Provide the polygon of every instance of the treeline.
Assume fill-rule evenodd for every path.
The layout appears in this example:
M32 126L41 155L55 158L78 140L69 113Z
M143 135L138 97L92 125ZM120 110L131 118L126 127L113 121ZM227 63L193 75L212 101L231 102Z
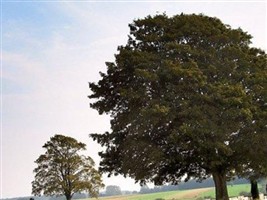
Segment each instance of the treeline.
M169 185L155 186L152 188L150 188L146 185L145 185L141 187L139 192L135 191L122 191L120 187L115 185L110 185L106 187L105 191L100 193L100 196L112 196L117 195L134 194L138 194L136 193L142 194L153 193L169 191L183 190L192 189L214 187L214 184L213 179L209 178L210 179L203 180L202 182L198 182L194 180L190 180L186 182L182 182L178 185ZM228 181L228 185L244 184L249 183L246 179L236 179L229 182Z
M190 180L186 182L181 182L180 184L176 185L171 185L155 186L154 188L150 188L146 186L142 186L139 193L141 194L152 193L162 192L169 191L181 190L194 189L201 188L214 187L214 183L212 179L210 178L208 179L201 181L203 182L198 182L195 180ZM249 183L248 180L244 179L234 179L236 180L229 181L228 184L229 185L244 184Z
M24 197L10 198L0 199L1 200L66 200L65 196L27 196L29 197ZM72 199L81 199L88 198L89 196L88 194L84 193L78 193L74 194L74 195Z
M149 186L143 186L141 187L139 192L137 191L122 191L119 186L111 185L107 186L105 191L101 192L99 196L112 196L117 195L134 194L138 194L136 193L142 194L153 193L169 191L181 190L194 189L199 188L214 187L214 183L212 179L210 178L208 179L201 181L203 182L198 182L194 180L190 180L186 182L182 182L178 185L171 185L155 186L152 188L147 187ZM56 197L56 196L49 197L45 196L35 197L30 196L28 197L20 197L16 198L0 199L3 200L29 200L34 197L34 200L65 200L65 196L60 196ZM227 183L229 185L244 184L249 183L246 179L236 179ZM83 193L78 193L74 195L72 199L84 199L89 197L89 194Z

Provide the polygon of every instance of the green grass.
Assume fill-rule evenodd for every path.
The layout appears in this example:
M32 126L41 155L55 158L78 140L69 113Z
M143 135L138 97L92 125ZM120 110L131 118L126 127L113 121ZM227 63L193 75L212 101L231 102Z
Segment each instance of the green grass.
M228 190L228 194L230 198L231 197L239 196L240 192L244 191L245 192L250 192L250 184L241 184L239 185L232 185L234 186L229 185L227 186ZM215 189L210 190L212 191L205 192L200 195L200 197L209 197L207 196L214 198L215 198Z

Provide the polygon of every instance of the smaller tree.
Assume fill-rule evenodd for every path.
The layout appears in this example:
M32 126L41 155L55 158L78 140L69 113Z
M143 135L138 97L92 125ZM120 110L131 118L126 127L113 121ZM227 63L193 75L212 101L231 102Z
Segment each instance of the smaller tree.
M43 147L43 148L47 149L45 153L39 156L39 157L35 162L38 166L34 170L35 175L35 179L32 183L32 193L35 195L40 195L42 194L50 196L57 195L57 196L64 195L67 200L71 200L72 196L76 193L81 192L87 192L93 197L97 197L99 193L100 188L104 187L101 177L100 173L94 168L94 163L93 159L88 156L80 155L80 151L86 150L86 144L79 142L73 138L61 135L56 135L53 137L51 137L50 141L46 142Z
M107 196L120 195L122 194L121 189L119 186L115 185L110 185L106 187L106 192L105 192Z
M151 192L150 188L146 185L144 185L140 188L140 192L138 193L143 194L151 193Z
M259 182L260 186L260 192L266 194L267 194L267 177L262 178Z

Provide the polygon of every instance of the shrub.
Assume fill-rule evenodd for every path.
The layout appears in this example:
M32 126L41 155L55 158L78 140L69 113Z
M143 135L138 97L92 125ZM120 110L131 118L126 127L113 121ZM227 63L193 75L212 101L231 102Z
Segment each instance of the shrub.
M241 196L245 196L248 197L252 195L250 193L245 191L242 191L238 194Z

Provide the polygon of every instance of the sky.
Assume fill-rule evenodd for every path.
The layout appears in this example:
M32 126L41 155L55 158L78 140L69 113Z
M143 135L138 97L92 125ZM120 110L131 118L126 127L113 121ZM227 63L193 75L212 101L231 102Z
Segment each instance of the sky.
M223 23L228 24L233 28L241 28L253 36L252 46L258 47L266 51L267 47L267 5L266 1L174 1L74 1L38 0L32 1L22 0L18 1L2 0L1 5L1 151L0 198L7 198L31 195L31 183L34 178L33 169L37 166L34 162L44 151L41 146L57 133L73 137L87 145L86 154L92 157L98 166L100 160L98 153L102 148L87 135L91 133L103 133L110 129L109 116L105 115L99 115L96 110L91 109L89 105L91 101L87 97L90 93L88 82L97 82L100 78L99 71L106 72L105 61L114 61L114 56L117 52L117 46L126 44L129 32L128 24L136 19L165 12L170 16L183 12L187 14L200 13L221 19ZM122 190L139 190L140 186L129 178L125 179L121 176L108 178L104 174L104 184L109 185L119 185Z

